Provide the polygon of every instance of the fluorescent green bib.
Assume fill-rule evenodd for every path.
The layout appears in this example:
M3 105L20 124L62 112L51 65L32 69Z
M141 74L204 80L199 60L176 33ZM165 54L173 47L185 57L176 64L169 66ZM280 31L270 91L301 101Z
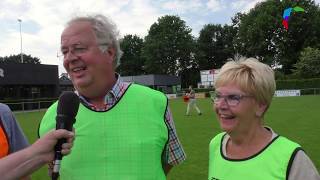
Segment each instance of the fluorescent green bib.
M291 141L284 137L280 136L275 139L263 150L259 153L255 155L245 159L240 160L236 160L228 159L222 155L222 151L221 147L223 138L226 133L221 133L211 140L209 154L209 180L273 180L285 180L286 178L287 169L291 166L290 159L296 149L300 147L299 145Z
M167 104L167 99L162 93L139 85L131 85L118 103L112 108L105 112L95 112L87 108L81 104L76 118L76 122L74 126L76 131L76 137L71 154L63 158L62 164L60 170L61 180L165 180L166 178L162 168L161 156L168 138L168 131L164 121L164 117ZM41 123L39 131L41 136L46 132L55 127L56 103L49 108Z

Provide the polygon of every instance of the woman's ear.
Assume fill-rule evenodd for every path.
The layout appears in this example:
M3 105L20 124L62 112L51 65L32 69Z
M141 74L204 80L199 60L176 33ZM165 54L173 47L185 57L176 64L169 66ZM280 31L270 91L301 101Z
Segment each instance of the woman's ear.
M267 105L263 103L258 103L258 108L257 108L255 113L257 117L262 117L267 108Z

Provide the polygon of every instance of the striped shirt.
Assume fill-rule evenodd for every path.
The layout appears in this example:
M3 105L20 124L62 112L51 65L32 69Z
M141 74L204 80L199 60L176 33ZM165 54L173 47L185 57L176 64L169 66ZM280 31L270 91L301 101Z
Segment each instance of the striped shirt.
M170 111L169 106L166 110L165 121L166 125L168 128L169 135L165 150L162 156L163 162L163 163L168 164L173 166L179 164L185 160L186 156L181 144L177 136L177 135L172 115ZM105 106L102 108L98 108L96 107L92 104L83 96L79 95L80 98L84 104L92 109L92 110L97 111L105 111L109 109L113 106L120 100L122 96L129 86L130 84L122 81L120 77L120 75L116 74L117 78L117 80L115 84L111 90L106 94L105 99Z

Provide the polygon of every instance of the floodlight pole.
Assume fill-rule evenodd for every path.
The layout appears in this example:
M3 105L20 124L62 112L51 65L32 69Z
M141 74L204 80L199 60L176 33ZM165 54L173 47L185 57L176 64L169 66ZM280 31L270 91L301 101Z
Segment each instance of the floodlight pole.
M23 59L22 46L22 39L21 26L22 20L20 19L18 19L20 27L20 44L21 54L20 52L21 58L21 63L23 63Z

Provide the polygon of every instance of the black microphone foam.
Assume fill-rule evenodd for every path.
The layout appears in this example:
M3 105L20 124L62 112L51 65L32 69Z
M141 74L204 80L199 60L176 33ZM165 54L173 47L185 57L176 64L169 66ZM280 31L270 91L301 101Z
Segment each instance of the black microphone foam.
M80 104L79 98L75 93L71 92L63 92L59 98L57 109L56 124L56 129L65 129L69 131L72 131L73 125L76 121L75 117L77 114L79 107L79 102ZM62 159L61 148L62 150L62 144L66 142L66 139L59 139L55 147L55 157L52 178L54 180L58 179L60 166L60 162Z
M75 117L78 111L79 105L79 98L75 93L66 91L68 92L64 92L59 98L57 109L56 124L56 129L65 129L71 131L72 131L72 126L75 122Z
M57 108L57 114L62 114L71 117L75 117L78 111L79 105L79 97L74 93L70 91L69 91L62 93L62 94L59 98L59 100Z

